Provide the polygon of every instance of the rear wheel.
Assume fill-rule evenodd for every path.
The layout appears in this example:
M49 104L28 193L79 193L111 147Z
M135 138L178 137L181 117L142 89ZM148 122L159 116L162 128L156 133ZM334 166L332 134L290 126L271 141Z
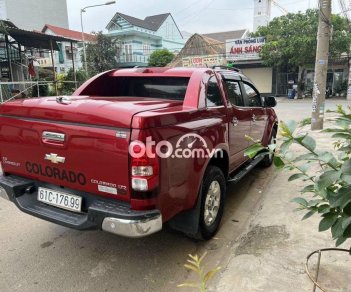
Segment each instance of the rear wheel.
M274 157L274 153L270 153L266 155L265 155L264 159L261 161L259 165L262 167L270 167L273 163ZM275 145L276 143L276 136L277 134L275 128L274 130L273 128L271 137L268 144L269 145Z
M209 239L214 236L217 231L221 221L223 214L225 193L226 191L226 186L225 179L223 173L220 168L210 165L207 169L204 176L201 192L202 199L201 206L199 226L199 230L200 234L203 239Z

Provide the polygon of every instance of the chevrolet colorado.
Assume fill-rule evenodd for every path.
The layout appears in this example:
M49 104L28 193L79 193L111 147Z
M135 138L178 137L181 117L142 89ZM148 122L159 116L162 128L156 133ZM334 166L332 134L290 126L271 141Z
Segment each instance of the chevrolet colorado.
M248 78L239 72L202 68L135 68L108 71L90 79L71 96L48 97L9 101L0 106L0 156L3 173L0 177L0 196L11 201L22 211L45 220L80 230L99 229L126 237L141 237L160 231L166 222L173 228L193 237L207 239L212 237L218 229L223 212L227 182L236 182L258 164L269 167L272 163L272 155L261 155L251 160L244 156L244 150L253 143L244 136L248 135L264 144L274 143L277 130L277 116L272 108L276 105L275 97L263 97Z

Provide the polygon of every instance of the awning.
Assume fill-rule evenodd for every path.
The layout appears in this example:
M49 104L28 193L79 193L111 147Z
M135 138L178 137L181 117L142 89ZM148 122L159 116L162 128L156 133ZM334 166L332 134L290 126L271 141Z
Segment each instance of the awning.
M11 36L14 39L20 44L25 47L30 48L44 49L51 50L51 48L54 50L59 51L59 48L56 42L72 42L76 43L77 41L75 40L57 36L43 34L43 33L36 32L24 30L18 28L12 23L8 21L0 21L0 33Z

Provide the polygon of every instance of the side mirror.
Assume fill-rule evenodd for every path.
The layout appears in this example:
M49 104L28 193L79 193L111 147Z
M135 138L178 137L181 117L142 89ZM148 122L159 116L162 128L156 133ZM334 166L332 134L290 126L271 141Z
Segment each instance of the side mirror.
M274 96L268 96L264 97L264 106L267 107L275 107L277 104L276 100Z

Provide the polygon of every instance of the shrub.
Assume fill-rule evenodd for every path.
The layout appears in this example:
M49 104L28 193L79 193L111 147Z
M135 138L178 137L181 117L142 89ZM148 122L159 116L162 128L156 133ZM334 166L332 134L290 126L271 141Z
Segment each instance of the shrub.
M328 111L338 115L332 120L333 126L324 130L324 132L332 134L331 138L338 140L334 144L335 152L322 151L318 151L316 141L307 133L301 131L301 125L294 121L280 123L280 133L283 138L283 142L280 146L275 156L274 163L277 167L295 172L289 177L289 182L296 180L301 180L306 184L300 193L303 195L292 200L299 205L296 210L307 211L302 220L304 220L316 214L320 215L319 232L330 230L333 238L338 246L351 238L351 107L346 112L340 105L336 111ZM246 155L251 158L263 151L274 151L274 146L264 147L257 142L246 151ZM290 150L292 145L297 145L304 150L304 154L296 156L296 151ZM304 126L308 120L304 120Z

